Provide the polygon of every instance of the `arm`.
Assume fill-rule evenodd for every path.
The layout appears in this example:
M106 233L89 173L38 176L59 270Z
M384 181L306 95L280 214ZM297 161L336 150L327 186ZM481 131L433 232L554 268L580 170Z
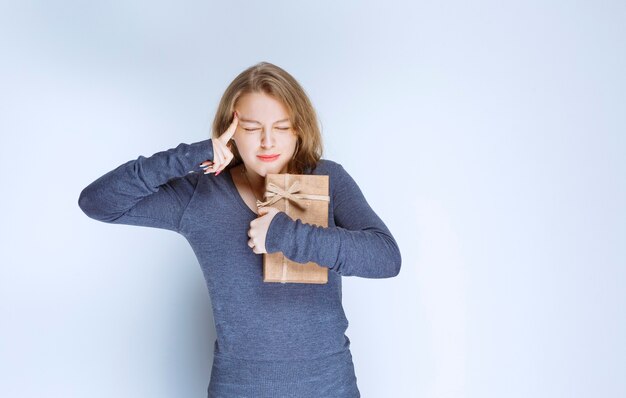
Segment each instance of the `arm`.
M401 256L397 243L384 223L370 207L357 184L341 165L337 164L334 173L333 208L336 227L324 227L304 223L299 219L294 221L284 212L277 213L268 227L265 245L268 253L280 251L288 258L295 262L305 263L311 261L335 271L344 276L358 276L368 278L386 278L398 275L401 265Z
M194 179L181 178L188 173L202 170L199 165L205 160L213 158L211 138L192 144L181 143L177 147L156 153L149 157L140 156L121 165L100 177L83 189L79 197L78 203L83 212L89 217L103 222L162 228L178 232L181 218L187 205L190 201L195 189Z

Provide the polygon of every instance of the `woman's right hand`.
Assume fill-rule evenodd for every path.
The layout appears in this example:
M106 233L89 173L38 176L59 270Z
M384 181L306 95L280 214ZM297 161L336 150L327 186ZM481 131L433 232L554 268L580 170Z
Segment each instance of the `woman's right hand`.
M230 141L236 130L238 123L238 115L235 110L233 121L226 131L218 139L212 139L213 155L214 160L208 160L200 164L201 167L205 169L204 174L214 172L216 176L230 163L234 156L230 150L231 146Z

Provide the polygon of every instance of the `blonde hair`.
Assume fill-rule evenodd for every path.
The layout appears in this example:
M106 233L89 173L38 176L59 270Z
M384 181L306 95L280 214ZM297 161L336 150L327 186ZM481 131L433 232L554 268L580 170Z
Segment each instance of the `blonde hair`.
M290 120L297 138L296 150L287 167L287 173L294 174L302 174L315 168L323 153L322 139L316 111L306 93L296 79L280 67L267 62L260 62L248 68L239 74L230 84L225 91L219 103L212 126L212 138L217 138L223 134L232 122L234 109L239 98L246 94L253 93L264 93L280 101L288 110ZM229 146L235 158L227 165L227 169L244 162L232 140Z

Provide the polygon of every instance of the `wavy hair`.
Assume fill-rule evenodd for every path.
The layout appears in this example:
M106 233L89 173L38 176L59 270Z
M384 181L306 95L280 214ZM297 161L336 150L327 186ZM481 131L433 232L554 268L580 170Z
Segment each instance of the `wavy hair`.
M308 171L314 170L323 153L322 137L317 114L305 91L292 75L276 65L266 62L260 62L248 68L242 72L232 81L223 94L218 106L212 126L212 137L217 138L225 132L233 120L233 113L238 100L245 94L254 93L264 93L281 102L289 112L290 121L298 138L294 155L287 165L287 173L294 174L304 174ZM233 141L230 147L234 157L226 168L230 168L242 163L243 161Z

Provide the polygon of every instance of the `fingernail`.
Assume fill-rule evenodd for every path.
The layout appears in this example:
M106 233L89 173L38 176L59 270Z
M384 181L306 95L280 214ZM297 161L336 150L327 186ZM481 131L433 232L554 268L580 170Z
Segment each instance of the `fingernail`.
M219 171L214 175L217 176L220 174L221 170Z

